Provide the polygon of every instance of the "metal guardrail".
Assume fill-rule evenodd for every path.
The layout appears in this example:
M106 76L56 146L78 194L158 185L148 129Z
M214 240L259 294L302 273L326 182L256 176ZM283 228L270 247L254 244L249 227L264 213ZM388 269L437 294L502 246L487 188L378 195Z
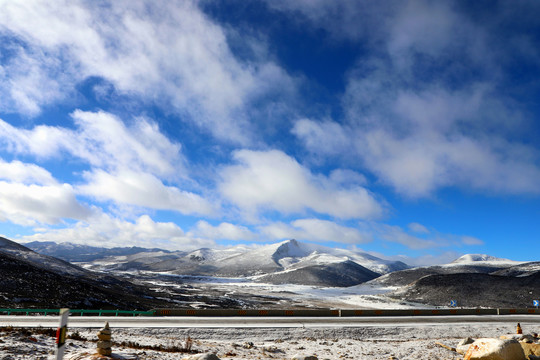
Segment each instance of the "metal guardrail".
M154 316L154 311L140 311L118 310L97 310L75 309L70 309L70 316L76 315L85 316L83 315L106 316L112 316L110 315L119 316ZM49 315L51 314L58 315L61 309L20 309L0 308L0 314L5 314L10 315L14 314L37 315L43 314L44 315Z
M244 310L232 309L178 309L161 308L153 310L155 316L176 316L229 317L241 316L256 317L350 317L373 316L439 316L462 315L523 315L527 314L534 315L540 315L540 309L533 308L517 309L504 308L476 309L456 309L452 308L438 309L357 309L299 309L295 310L263 309L248 309Z
M111 310L100 310L70 309L70 316L181 316L220 317L239 317L243 316L252 317L348 317L377 316L439 316L462 315L540 315L540 308L515 308L457 309L453 308L437 309L293 309L289 310L285 309L191 309L165 308L159 308L147 311ZM20 309L0 308L0 314L49 315L59 315L60 309Z

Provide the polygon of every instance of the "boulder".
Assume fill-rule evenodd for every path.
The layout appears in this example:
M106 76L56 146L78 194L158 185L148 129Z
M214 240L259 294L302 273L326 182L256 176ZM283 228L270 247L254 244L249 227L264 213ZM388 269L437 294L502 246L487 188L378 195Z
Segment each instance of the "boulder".
M464 357L464 360L527 360L521 345L517 340L513 339L508 340L502 339L497 339L485 338L483 339L479 339L473 342L470 346Z
M525 355L530 357L531 355L535 356L540 357L540 344L534 343L530 343L522 342L520 343Z
M295 355L290 359L293 360L317 360L319 359L315 356L309 356L299 355Z
M213 353L208 353L204 354L199 354L193 355L186 357L182 358L182 360L220 360L220 358L216 355Z
M514 339L521 342L533 343L534 342L538 339L533 336L534 335L528 334L511 334L507 335L502 335L501 334L500 339L506 339L506 340L510 339Z
M465 355L469 349L471 344L467 344L463 345L459 345L455 348L456 352L462 355Z
M466 354L470 346L474 341L474 339L473 339L469 337L466 338L461 340L457 345L455 349L455 351L462 355Z
M469 337L466 338L461 340L458 344L458 346L468 345L474 343L474 339L473 339Z

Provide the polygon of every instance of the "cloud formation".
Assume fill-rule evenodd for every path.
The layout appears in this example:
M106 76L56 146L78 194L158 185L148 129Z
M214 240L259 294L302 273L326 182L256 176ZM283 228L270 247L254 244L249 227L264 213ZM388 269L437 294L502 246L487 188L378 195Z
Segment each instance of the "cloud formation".
M360 244L369 242L372 240L371 236L363 233L357 229L352 227L343 226L331 221L312 218L307 219L300 219L292 221L290 224L280 223L275 223L260 227L261 233L270 238L278 240L289 239L294 239L321 242L333 242L343 244Z
M145 118L135 118L129 128L117 117L105 112L85 112L78 110L71 114L77 129L41 125L29 130L14 127L0 119L0 143L4 143L12 152L43 158L53 158L68 154L82 161L90 166L90 170L84 172L85 183L75 186L78 193L103 201L111 200L118 203L157 209L175 210L185 214L212 214L213 206L199 195L173 186L166 186L163 181L167 179L179 181L187 177L180 144L170 141L160 130L157 124ZM37 168L28 165L18 170L22 177L31 170L42 178L47 178L47 174ZM14 171L23 166L15 163L9 166Z
M328 158L360 159L359 167L367 169L383 183L391 187L398 193L414 198L432 196L441 188L460 187L482 192L510 194L540 194L540 150L529 141L525 132L530 122L519 108L518 101L502 91L501 86L515 86L505 75L513 64L501 48L514 41L511 34L499 34L509 41L495 47L491 41L493 30L490 23L477 24L453 2L408 1L400 4L390 13L379 13L378 18L392 19L384 34L380 33L377 50L358 60L355 68L349 71L342 100L346 117L340 120L300 118L291 130L310 152ZM506 9L494 15L504 19ZM534 50L533 42L527 46ZM531 41L522 37L521 42Z
M70 226L58 229L45 229L32 235L24 236L19 239L24 242L39 241L69 242L94 246L113 247L137 246L146 247L150 244L154 247L175 250L181 249L186 250L191 250L206 246L213 246L215 242L187 236L179 226L171 222L156 222L146 215L140 216L134 221L123 220L104 213L97 212L85 221L80 221Z
M91 209L77 200L75 191L71 185L58 183L48 171L34 164L29 164L18 161L7 162L0 158L0 222L9 221L13 223L25 226L33 226L39 224L57 224L66 219L84 219L91 215Z
M247 241L254 241L259 240L259 236L248 228L244 226L232 224L233 223L223 222L216 226L212 225L206 221L200 220L195 225L187 234L191 236L209 239L218 240Z
M277 211L288 214L303 213L309 210L339 218L373 218L380 217L384 212L384 206L368 190L361 186L353 184L346 187L326 176L315 174L300 164L293 158L278 150L262 151L241 150L234 153L234 158L237 164L224 167L220 174L222 179L218 187L224 197L244 211L252 214L261 211Z
M17 38L11 45L13 49L7 62L0 72L0 80L6 101L3 102L4 110L21 112L33 115L39 113L42 107L65 98L76 91L75 85L88 78L97 77L113 85L115 91L123 95L138 95L143 102L155 103L175 112L219 139L236 143L249 143L252 139L252 126L248 120L249 105L279 88L282 93L286 87L294 91L294 80L276 64L265 59L260 62L242 62L230 51L225 31L210 20L198 7L196 1L170 1L136 2L125 0L97 3L81 1L59 1L52 3L40 0L25 4L9 1L0 4L0 34L6 33Z
M16 224L27 226L32 226L39 223L52 224L60 223L64 219L85 219L91 214L90 210L85 206L80 204L77 200L73 188L68 184L44 185L26 185L19 183L13 183L0 181L0 221L9 221Z

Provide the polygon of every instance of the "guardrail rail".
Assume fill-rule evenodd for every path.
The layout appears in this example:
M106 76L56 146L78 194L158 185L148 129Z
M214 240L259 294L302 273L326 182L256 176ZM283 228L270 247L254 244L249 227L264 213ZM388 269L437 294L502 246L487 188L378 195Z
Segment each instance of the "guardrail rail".
M116 310L104 310L70 309L70 316L172 316L183 317L187 316L210 317L351 317L404 316L439 316L464 315L540 315L540 309L536 308L480 308L472 309L462 308L458 309L452 308L430 309L190 309L168 308L159 308L146 311ZM60 309L32 309L10 308L0 308L0 314L9 315L59 315Z

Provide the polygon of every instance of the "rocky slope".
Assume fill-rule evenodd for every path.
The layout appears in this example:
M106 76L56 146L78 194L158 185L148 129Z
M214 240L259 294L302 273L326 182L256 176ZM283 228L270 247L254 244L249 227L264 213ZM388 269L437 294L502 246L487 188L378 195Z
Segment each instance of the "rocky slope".
M325 265L314 265L270 274L259 277L255 280L262 282L276 284L290 284L311 285L331 287L347 287L357 285L373 279L379 277L380 275L352 261L348 260L347 261Z
M448 306L451 300L456 300L459 306L467 307L522 308L532 307L532 300L540 299L540 272L535 272L526 276L519 277L474 273L441 274L425 276L395 292L391 296L399 299L432 305L443 306Z
M169 304L166 295L115 277L92 272L58 259L36 253L23 246L4 238L0 238L0 307L9 308L58 308L62 307L92 309L148 309Z

